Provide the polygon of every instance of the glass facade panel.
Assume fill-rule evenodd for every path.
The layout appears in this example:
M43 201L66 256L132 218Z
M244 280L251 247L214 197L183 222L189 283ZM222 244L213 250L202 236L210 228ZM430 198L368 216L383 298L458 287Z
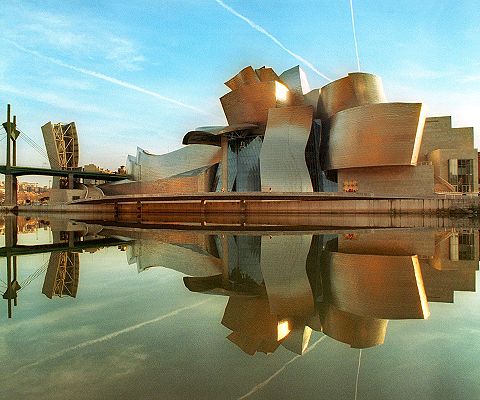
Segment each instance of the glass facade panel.
M466 232L458 234L458 256L459 260L474 260L475 258L474 237L474 233L464 233Z
M452 184L457 192L469 192L473 191L473 159L449 159L449 183Z
M245 137L229 138L227 161L228 165L228 191L247 192L256 192L261 190L260 169L260 152L263 141L263 137L259 136L249 136ZM216 173L214 190L221 193L222 183L222 167L220 163Z
M262 144L261 137L258 136L249 142L241 141L239 145L239 149L237 159L237 168L236 191L239 192L253 192L261 190L260 171L260 152Z

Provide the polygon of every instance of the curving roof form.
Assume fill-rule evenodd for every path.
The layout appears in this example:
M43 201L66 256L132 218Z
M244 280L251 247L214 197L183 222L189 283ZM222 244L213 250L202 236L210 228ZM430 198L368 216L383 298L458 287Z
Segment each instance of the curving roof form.
M381 78L373 74L358 72L350 73L345 77L334 81L321 88L320 95L318 102L318 108L319 117L323 119L331 118L335 114L343 110L367 104L380 103L384 103L387 101L384 93L383 84Z
M221 146L221 136L230 133L251 130L255 130L259 128L258 125L246 123L247 124L237 124L225 126L205 127L200 127L186 133L182 141L183 145L196 144L202 144L216 146Z
M221 149L215 147L192 144L166 154L160 155L151 154L140 148L137 148L137 153L136 158L129 156L127 166L132 169L126 173L133 176L135 180L142 180L146 181L166 178L203 167L213 165L221 161Z
M369 104L344 110L337 113L330 119L329 143L324 160L324 170L330 170L349 168L379 166L408 165L416 165L418 158L425 120L424 110L421 103L381 103L379 104Z
M309 106L297 106L293 107L275 108L269 110L268 121L260 156L261 189L265 192L313 192L313 188L305 158L305 150L310 134L312 124L313 108Z

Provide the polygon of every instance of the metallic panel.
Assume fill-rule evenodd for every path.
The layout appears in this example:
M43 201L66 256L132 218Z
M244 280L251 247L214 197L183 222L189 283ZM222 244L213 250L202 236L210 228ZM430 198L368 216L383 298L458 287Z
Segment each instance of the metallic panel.
M232 90L235 90L242 86L251 84L259 82L260 80L253 68L250 66L248 66L243 69L236 75L224 84Z
M187 171L167 178L152 180L131 181L127 180L103 185L100 187L104 194L109 196L114 195L143 194L176 193L188 193L209 192L213 190L213 186L215 175L217 171L217 165L198 168L191 171Z
M302 105L304 100L304 94L310 92L310 87L305 73L298 65L294 67L283 72L280 76L280 80L286 85L293 95L299 105ZM318 97L316 99L318 102Z
M270 305L271 312L282 317L299 317L306 318L314 313L314 302L313 295L306 270L306 263L312 240L312 235L280 235L276 236L262 236L261 251L261 267Z
M265 66L255 70L256 73L260 81L278 81L280 80L278 75L276 74L272 68Z
M382 104L369 104L341 111L334 115L330 121L329 144L326 156L324 170L360 167L398 165L416 165L421 141L425 117L421 104L415 103L386 103Z
M277 106L276 91L275 81L266 81L252 84L246 86L242 86L235 90L222 96L220 99L226 117L229 124L240 124L244 123L261 124L266 124L267 120L268 110Z
M268 116L268 121L260 156L261 187L263 192L312 192L313 188L305 158L306 145L310 135L313 110L311 106L298 106L270 109Z
M161 155L151 154L140 148L137 148L136 164L132 171L136 173L133 176L135 180L153 180L165 178L180 174L184 172L191 171L205 166L209 166L220 162L221 158L221 149L213 146L193 145L189 145L169 153Z
M334 81L323 87L321 89L318 105L318 110L319 114L322 119L328 119L340 111L366 104L381 103L386 102L381 78L372 74L356 72L357 73L349 73L348 76Z
M429 311L417 256L392 256L334 253L330 254L330 289L329 302L341 310L360 316L382 319L391 319L428 318Z

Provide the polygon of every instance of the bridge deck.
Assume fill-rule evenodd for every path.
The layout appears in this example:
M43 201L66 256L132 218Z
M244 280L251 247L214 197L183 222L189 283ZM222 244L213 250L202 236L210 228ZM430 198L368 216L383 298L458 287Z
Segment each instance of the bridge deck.
M72 176L75 178L80 178L110 181L116 181L128 179L128 175L112 174L97 172L88 172L77 170L60 170L44 168L33 167L11 166L8 172L12 175L17 176L33 175L40 176L56 176L65 177ZM5 165L0 165L0 174L7 174L7 169Z

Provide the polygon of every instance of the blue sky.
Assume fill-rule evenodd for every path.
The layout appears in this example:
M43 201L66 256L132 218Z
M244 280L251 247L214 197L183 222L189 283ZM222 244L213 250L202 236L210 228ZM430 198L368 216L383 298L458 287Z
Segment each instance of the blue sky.
M9 101L18 117L19 128L43 146L40 128L47 121L76 122L80 138L80 160L82 164L93 162L107 168L115 168L124 163L127 155L135 153L137 145L155 153L162 153L179 148L185 132L198 126L226 123L218 98L229 90L222 84L246 65L272 67L279 73L299 63L308 76L311 87L320 87L329 82L306 64L334 80L357 69L349 0L261 1L224 0L224 4L265 30L284 47L221 5L219 0L39 1L1 0L0 15L3 24L0 36L0 113ZM480 138L480 7L477 1L386 0L382 1L353 0L361 70L381 75L389 101L426 102L430 115L452 115L454 126L474 126L477 146ZM19 141L19 164L46 166L46 160ZM4 151L0 151L0 162L4 159Z

